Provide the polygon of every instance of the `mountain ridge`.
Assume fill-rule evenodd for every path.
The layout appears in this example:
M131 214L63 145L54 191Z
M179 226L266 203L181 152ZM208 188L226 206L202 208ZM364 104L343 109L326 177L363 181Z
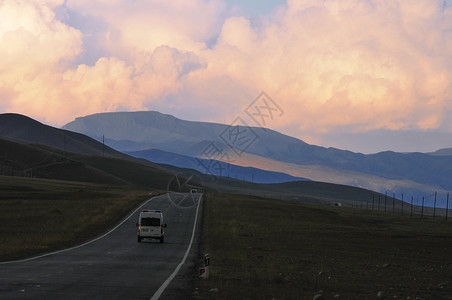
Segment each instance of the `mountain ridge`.
M293 185L266 184L207 174L203 174L195 170L175 167L170 165L155 164L144 159L140 159L121 153L119 158L108 155L109 151L118 152L87 136L74 135L81 141L86 141L96 148L97 154L84 155L66 151L58 143L59 149L48 144L54 142L52 136L59 142L62 134L69 134L64 130L54 128L27 117L15 114L11 115L0 114L0 124L6 126L6 118L10 121L9 128L14 127L14 133L3 129L0 133L0 176L39 178L120 185L132 185L144 187L150 187L164 191L174 189L180 192L177 178L196 178L195 182L209 190L239 194L243 194L316 203L332 204L338 201L350 205L355 205L381 195L372 191L337 184L306 181L292 181ZM328 198L315 196L319 190L328 189ZM10 138L2 137L3 133Z
M303 141L266 128L229 125L215 123L187 121L157 112L116 112L96 114L78 118L67 124L62 128L73 130L81 129L80 124L89 124L82 133L95 137L101 134L107 137L108 144L121 151L139 151L153 149L157 149L178 154L205 159L215 159L234 164L233 160L237 159L246 154L252 154L285 164L293 164L301 166L321 166L349 174L356 174L345 182L339 183L354 185L360 187L366 187L374 185L372 177L363 176L366 174L378 177L379 184L374 190L381 192L387 191L410 194L410 185L393 188L393 181L407 180L417 187L411 188L418 194L418 186L423 186L421 193L430 193L436 190L452 190L452 184L446 179L452 177L452 156L441 156L422 153L399 153L388 151L372 154L355 153L351 151L324 147L308 144ZM249 134L244 136L242 140L251 142L239 144L237 134L245 131ZM324 179L330 176L325 169L323 175L319 175L316 180L330 182ZM120 144L128 145L127 149L116 148ZM240 164L245 167L261 167L251 164ZM139 148L131 149L134 143L140 143ZM367 183L363 186L364 178L369 178ZM281 172L282 168L270 171ZM310 177L301 175L304 179ZM384 184L386 178L388 184Z
M146 150L133 152L125 152L128 154L139 158L143 158L156 163L163 164L169 164L177 167L193 169L203 173L210 174L214 176L223 176L259 183L277 183L309 180L305 178L289 175L285 173L265 170L251 167L244 167L216 160L211 160L191 157L177 154L157 149Z

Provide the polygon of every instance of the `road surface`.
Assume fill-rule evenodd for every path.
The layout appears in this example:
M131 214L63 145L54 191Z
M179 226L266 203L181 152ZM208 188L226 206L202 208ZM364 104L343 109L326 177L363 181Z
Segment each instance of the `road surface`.
M195 227L199 226L202 206L198 204L199 194L172 193L152 198L126 219L116 228L105 235L84 245L34 259L0 264L0 299L149 299L161 295L159 299L171 299L191 295L192 289L185 290L184 278L192 277L196 263L197 241L196 237L189 253L187 252ZM165 230L165 241L162 245L157 239L137 243L136 226L139 213L143 208L152 209L161 209L164 214L164 223L169 224ZM181 265L185 255L189 255L187 262ZM166 280L168 288L161 287ZM193 266L188 271L186 264ZM183 268L176 274L178 266ZM197 226L194 222L197 216ZM176 278L169 283L172 278Z

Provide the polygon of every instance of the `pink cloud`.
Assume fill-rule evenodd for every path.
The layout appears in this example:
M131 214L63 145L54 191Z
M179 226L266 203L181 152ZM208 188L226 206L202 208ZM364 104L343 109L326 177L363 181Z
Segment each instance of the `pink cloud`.
M358 0L300 1L290 0L269 16L258 19L248 19L242 16L229 16L225 3L219 0L169 1L66 1L66 10L102 21L102 28L90 32L86 27L82 30L64 24L55 17L53 10L65 1L46 1L39 4L24 3L19 10L19 1L7 0L0 3L0 54L8 59L0 61L0 93L3 109L23 112L55 124L62 125L77 116L104 111L145 109L157 107L184 118L228 122L238 117L262 90L284 109L283 117L274 119L269 126L276 128L291 128L289 133L296 136L309 132L311 136L336 130L363 131L374 129L428 129L451 126L450 121L452 93L452 9L439 0L396 1ZM102 52L92 65L74 63L78 57L91 48L86 37L95 33Z

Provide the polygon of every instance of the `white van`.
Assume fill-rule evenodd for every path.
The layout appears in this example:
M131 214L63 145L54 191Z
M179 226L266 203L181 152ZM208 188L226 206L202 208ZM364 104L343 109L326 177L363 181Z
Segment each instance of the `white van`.
M145 209L141 211L137 225L138 229L137 231L138 243L144 238L151 239L156 239L160 240L160 244L164 242L164 229L168 225L163 223L163 215L161 210L151 210Z

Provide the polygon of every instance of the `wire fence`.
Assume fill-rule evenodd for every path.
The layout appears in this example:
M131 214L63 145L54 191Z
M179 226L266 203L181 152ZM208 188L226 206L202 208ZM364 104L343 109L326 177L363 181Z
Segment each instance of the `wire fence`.
M352 207L369 210L389 212L405 215L427 217L442 217L448 220L451 216L451 205L452 199L450 199L450 193L441 193L435 192L429 195L414 197L413 196L407 197L403 194L401 194L397 197L395 193L376 196L373 196L372 199L367 199L359 204L351 204Z

